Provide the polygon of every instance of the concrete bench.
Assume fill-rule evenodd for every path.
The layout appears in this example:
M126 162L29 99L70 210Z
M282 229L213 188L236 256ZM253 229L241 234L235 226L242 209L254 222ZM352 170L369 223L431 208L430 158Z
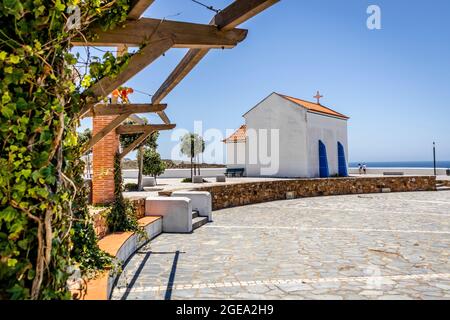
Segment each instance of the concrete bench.
M146 216L162 216L163 220L162 231L169 233L188 233L192 232L192 204L190 199L186 197L150 197L146 199L145 206L145 212Z
M386 176L404 176L404 172L383 172L383 175Z
M225 174L226 177L242 177L244 173L245 169L241 168L227 168Z
M212 198L210 192L194 191L174 191L171 196L174 197L179 197L190 198L192 206L192 210L196 210L199 212L199 216L208 217L208 221L211 222L212 220Z

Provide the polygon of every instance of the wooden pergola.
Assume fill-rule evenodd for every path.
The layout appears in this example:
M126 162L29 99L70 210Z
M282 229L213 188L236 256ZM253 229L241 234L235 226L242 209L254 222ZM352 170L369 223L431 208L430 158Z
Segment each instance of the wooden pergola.
M118 127L125 120L134 114L153 112L158 114L166 126L159 126L153 130L149 129L143 132L144 137L141 142L155 130L169 130L176 126L171 123L164 110L168 106L160 103L175 87L200 61L212 48L232 48L245 39L248 30L236 29L237 26L279 1L280 0L237 0L215 15L208 25L147 18L140 18L145 10L150 7L154 0L133 0L128 18L123 27L118 27L110 31L93 30L99 36L91 42L78 40L72 43L76 46L110 46L122 48L135 47L145 44L145 46L132 56L126 68L115 78L105 77L91 87L88 92L98 98L107 96L115 89L122 85L171 48L189 48L189 51L153 96L151 104L106 105L102 104L91 105L81 110L80 117L87 117L105 115L118 115L113 122L104 130L92 138L87 148L91 148L100 141L107 134Z
M99 29L92 31L98 36L93 40L77 39L71 43L75 46L96 46L117 47L118 55L126 53L129 47L141 47L138 51L130 57L128 63L117 76L103 78L89 88L84 94L93 98L94 103L83 108L79 114L80 118L91 117L101 120L102 124L99 130L94 130L94 135L85 147L85 151L89 150L98 145L105 137L110 137L113 131L115 135L126 134L141 134L137 140L120 153L121 159L132 151L155 131L168 130L174 129L176 125L171 122L165 112L167 105L160 102L167 96L200 61L212 49L233 48L247 37L247 31L236 27L280 0L235 0L229 6L218 12L208 24L201 24L149 18L141 18L142 14L150 7L154 0L133 0L127 20L123 25L107 31ZM118 104L114 101L110 105L99 102L125 83L171 48L189 48L188 52L152 97L151 104ZM101 175L96 180L109 180L106 182L99 182L98 193L112 193L113 178L110 173L108 179ZM100 152L100 157L107 158L108 163L101 166L101 170L110 167L114 151L106 138L104 150ZM162 120L163 124L146 124L141 118L136 115L142 113L157 113ZM121 124L127 119L131 119L136 125L125 125ZM93 179L93 189L96 189L95 179ZM94 148L94 168L96 158Z

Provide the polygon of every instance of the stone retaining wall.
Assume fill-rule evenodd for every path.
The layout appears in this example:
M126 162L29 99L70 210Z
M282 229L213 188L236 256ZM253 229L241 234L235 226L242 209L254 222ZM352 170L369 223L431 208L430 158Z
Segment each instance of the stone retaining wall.
M92 217L94 229L98 239L100 239L106 236L109 232L105 214L104 213L105 210L92 214Z
M136 211L137 220L142 218L145 217L145 198L132 198L128 199L134 207Z
M101 239L106 236L109 232L106 219L108 208L104 208L91 213L94 229L98 239ZM134 207L136 211L136 218L141 219L145 217L145 198L131 198L133 199L128 199Z
M445 186L450 187L450 180L440 180L436 182L439 184L441 184Z
M279 200L283 200L289 198L294 198L337 195L373 193L379 193L386 189L391 189L383 191L400 192L425 191L432 191L436 190L436 178L431 176L411 176L409 177L348 178L308 179L286 180L257 182L234 184L228 184L195 188L198 191L206 191L210 192L212 196L213 210Z

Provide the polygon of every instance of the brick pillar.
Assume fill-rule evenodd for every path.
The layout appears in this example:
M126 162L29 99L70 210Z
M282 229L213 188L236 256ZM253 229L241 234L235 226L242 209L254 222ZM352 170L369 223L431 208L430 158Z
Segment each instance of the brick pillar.
M119 150L119 137L114 130L108 134L99 142L93 147L93 167L92 190L93 204L106 204L111 203L114 199L114 159L115 155ZM93 117L93 136L111 122L117 116L113 115L114 116L99 116Z

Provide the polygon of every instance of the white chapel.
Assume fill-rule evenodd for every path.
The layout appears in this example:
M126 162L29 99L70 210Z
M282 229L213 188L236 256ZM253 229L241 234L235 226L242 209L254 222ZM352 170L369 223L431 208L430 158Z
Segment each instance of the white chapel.
M321 96L318 91L316 97L317 103L311 102L276 93L271 94L258 104L243 115L246 123L224 141L226 145L226 157L227 171L232 172L241 171L245 176L252 177L266 176L275 177L315 177L348 176L348 155L347 122L349 117L322 105L320 101Z

